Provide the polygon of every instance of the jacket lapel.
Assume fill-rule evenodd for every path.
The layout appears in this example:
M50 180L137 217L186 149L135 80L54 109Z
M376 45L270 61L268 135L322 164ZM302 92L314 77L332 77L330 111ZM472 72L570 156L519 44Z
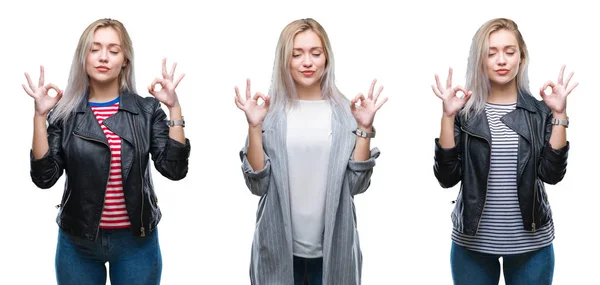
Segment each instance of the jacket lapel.
M89 105L88 106L87 93L85 98L83 98L79 104L76 110L76 119L77 123L73 131L74 135L78 136L84 139L94 141L105 144L108 147L108 141Z
M142 147L142 141L136 142L135 132L140 132L140 130L143 126L139 125L137 130L133 128L133 121L139 112L139 108L135 101L134 95L127 91L123 91L120 95L119 109L117 113L104 120L103 124L115 134L121 138L121 160L122 178L124 182L126 181L136 157L136 155L141 156L143 151L139 149Z
M519 92L517 99L517 108L511 112L502 117L501 121L518 134L526 139L530 144L531 142L530 121L529 112L536 112L535 108L532 106L525 96L530 96L530 95Z
M119 108L118 112L104 120L103 123L106 127L121 138L121 151L122 173L123 181L126 181L129 172L134 160L136 145L134 137L134 131L131 126L132 126L133 115L139 114L139 109L132 94L128 91L122 91L119 100ZM78 106L77 111L77 116L78 122L74 130L74 134L88 140L97 141L109 146L107 138L88 104L88 100L84 99Z
M335 228L338 209L345 176L349 160L352 155L356 141L356 138L352 131L357 126L353 117L345 113L343 107L332 103L332 136L327 181L325 216L325 222L323 246L324 264L328 264L332 248L333 236Z
M462 126L463 131L465 131L470 134L476 136L486 139L490 145L492 140L488 122L485 110L483 110L476 115L469 118Z
M284 109L274 110L264 122L263 146L270 157L272 165L272 174L276 187L279 198L284 225L283 224L289 252L293 252L291 214L289 183L288 163L286 139L287 131L287 119Z
M518 92L517 105L516 109L499 119L508 127L517 133L523 139L519 139L519 149L524 148L520 144L527 143L532 145L532 141L531 130L532 124L530 116L530 112L535 114L536 110L529 100L533 98L531 95ZM518 165L517 180L519 182L526 165L530 157L530 151L522 157L518 157ZM518 156L523 155L521 151L518 151Z
M134 135L132 125L130 114L137 115L139 110L136 107L133 96L127 92L122 92L119 99L119 108L118 112L108 118L102 123L107 127L114 133L133 146L135 145Z

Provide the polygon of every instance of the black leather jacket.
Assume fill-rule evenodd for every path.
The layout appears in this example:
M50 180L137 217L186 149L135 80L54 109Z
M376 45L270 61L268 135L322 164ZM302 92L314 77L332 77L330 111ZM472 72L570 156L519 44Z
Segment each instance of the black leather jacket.
M51 188L65 171L66 175L65 187L57 219L59 227L74 235L91 240L97 237L105 196L109 173L111 155L107 139L86 100L84 100L67 120L49 124L47 131L48 135L49 150L42 158L35 160L31 154L30 174L33 182L40 188ZM149 164L149 153L157 170L168 179L175 180L183 179L187 174L190 149L189 139L184 145L169 137L169 127L165 124L166 114L162 109L159 101L152 97L143 98L126 90L120 94L119 111L102 123L122 139L121 150L122 177L126 206L132 230L135 235L143 236L153 231L161 218L161 212L157 204L157 198L154 191Z
M529 94L519 92L516 109L501 118L500 120L519 135L517 172L518 199L525 231L533 231L548 224L552 218L552 214L543 183L556 184L562 180L566 172L569 143L560 149L552 149L549 143L552 127L551 123L552 113L543 101L539 101ZM491 136L485 112L481 112L465 121L461 120L460 116L456 115L454 131L456 146L450 149L443 149L439 143L439 139L435 139L435 152L434 173L441 186L445 188L453 187L461 180L461 186L454 210L451 216L454 228L467 235L473 235L477 233L480 220L486 200L488 176L490 171L491 143Z

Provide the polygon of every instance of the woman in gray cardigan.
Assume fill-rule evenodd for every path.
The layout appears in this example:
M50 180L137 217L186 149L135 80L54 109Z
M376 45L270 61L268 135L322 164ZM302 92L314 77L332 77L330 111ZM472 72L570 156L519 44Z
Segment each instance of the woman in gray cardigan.
M356 218L353 196L367 190L375 161L381 152L376 148L370 150L370 139L376 135L373 126L374 114L388 99L377 100L383 87L374 92L376 81L373 81L367 96L359 94L351 101L345 98L335 86L333 53L326 33L320 24L311 18L292 21L283 29L278 42L269 96L258 93L252 96L248 79L244 101L236 87L235 104L245 113L249 126L247 144L240 152L243 175L250 191L260 197L251 256L250 279L254 285L289 284L360 284L362 259L356 227Z

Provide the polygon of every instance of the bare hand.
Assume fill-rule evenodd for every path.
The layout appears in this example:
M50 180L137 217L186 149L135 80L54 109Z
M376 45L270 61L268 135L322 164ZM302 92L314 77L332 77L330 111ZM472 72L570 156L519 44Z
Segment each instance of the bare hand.
M376 93L373 93L377 81L375 78L372 83L368 92L368 96L365 98L363 94L359 93L351 102L351 111L357 123L358 127L366 131L371 131L373 125L374 117L376 113L383 105L388 99L387 97L383 99L378 103L377 102L379 96L383 89L383 86L380 86Z
M171 73L167 73L166 68L166 58L163 58L162 63L162 78L155 78L154 80L148 88L149 93L155 97L158 100L170 108L179 106L179 102L175 89L186 74L181 74L177 80L174 80L174 74L177 64L178 63L174 63L171 69ZM162 89L155 91L154 89L156 85L160 85Z
M547 106L551 109L553 113L557 114L561 114L566 112L566 101L567 97L571 92L574 88L578 86L577 82L573 83L570 87L568 86L571 79L574 74L573 72L570 73L566 81L563 82L564 71L566 66L562 65L558 78L556 85L553 81L547 81L540 90L540 94ZM549 87L551 87L552 93L548 95L545 94L545 90Z
M258 92L251 98L251 86L250 79L247 79L246 84L246 100L244 101L241 97L237 85L235 88L236 95L234 98L236 106L245 113L248 123L250 127L256 127L261 126L264 120L269 109L270 103L270 97ZM261 105L258 104L258 99L260 98L265 102Z
M40 75L37 88L33 83L28 73L24 73L26 78L29 86L29 90L23 83L22 86L26 93L30 96L35 99L35 109L36 115L46 116L49 112L58 102L61 98L63 93L57 86L51 83L44 85L44 67L40 64ZM50 89L56 90L57 95L53 97L47 94Z
M466 103L472 94L472 92L466 90L460 86L452 87L452 68L449 68L448 76L445 89L440 83L439 76L435 74L436 85L431 86L433 91L436 96L443 100L443 111L446 116L454 116ZM456 96L458 91L464 92L464 96L460 98Z

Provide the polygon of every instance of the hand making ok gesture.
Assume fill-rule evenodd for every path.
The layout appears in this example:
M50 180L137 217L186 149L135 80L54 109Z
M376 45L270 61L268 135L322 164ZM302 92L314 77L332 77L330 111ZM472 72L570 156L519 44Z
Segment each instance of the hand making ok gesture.
M246 99L244 100L241 98L238 87L236 85L235 90L236 95L234 99L236 106L245 113L248 123L250 127L256 127L261 126L264 120L269 109L270 103L270 97L258 92L251 98L251 86L250 79L247 79L246 84ZM265 102L261 105L258 104L258 99L260 98Z
M443 100L443 111L445 115L450 116L454 116L466 103L472 94L472 91L467 91L464 87L458 86L452 87L452 68L449 68L448 76L445 89L440 83L439 76L435 74L436 85L431 86L433 91L436 96ZM461 99L457 95L457 91L461 91L465 94Z
M154 80L148 88L149 93L155 97L158 100L170 108L178 106L179 104L178 98L175 89L186 74L182 74L175 80L174 74L177 64L178 63L174 63L171 69L170 73L167 73L166 66L166 58L163 58L162 63L162 78L155 78ZM160 85L161 89L157 91L154 89L156 85Z
M378 90L374 94L374 88L376 84L377 80L375 78L372 83L368 92L368 96L366 97L360 92L351 102L351 111L356 121L358 127L366 131L371 131L373 125L374 117L376 113L383 105L388 99L387 97L383 99L378 103L377 102L381 93L383 89L383 86L380 86ZM360 100L360 102L357 107L357 105Z
M35 99L35 111L37 115L47 115L52 108L56 105L61 98L63 93L57 86L51 83L44 85L44 67L40 65L40 74L38 84L37 86L34 85L28 73L25 73L29 89L23 83L22 86L26 93L30 96ZM48 90L52 89L56 91L57 95L53 97L48 94Z
M566 112L566 101L567 97L571 92L574 88L578 86L578 83L576 82L569 86L569 82L574 74L572 71L564 82L563 80L564 72L566 66L564 64L560 70L557 82L547 81L540 90L541 97L554 114L561 114ZM545 90L549 87L551 87L552 91L550 95L546 95Z

